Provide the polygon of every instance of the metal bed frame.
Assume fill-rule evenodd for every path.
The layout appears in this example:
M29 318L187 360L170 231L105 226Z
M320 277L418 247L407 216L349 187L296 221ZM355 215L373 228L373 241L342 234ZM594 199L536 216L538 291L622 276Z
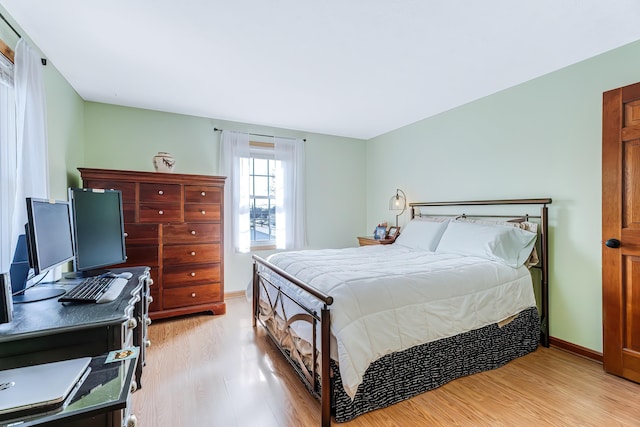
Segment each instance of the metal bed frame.
M294 369L311 394L321 401L321 427L331 426L331 400L330 333L330 307L334 301L332 297L305 283L257 255L253 255L252 311L253 310L252 321L254 329L260 323L274 343ZM540 198L536 199L519 199L472 201L410 203L412 220L415 216L444 216L478 218L508 218L539 219L540 223L539 237L540 261L535 267L541 270L540 315L540 342L544 347L549 347L549 327L548 280L549 273L548 254L548 204L552 203L552 198ZM277 296L272 299L266 291L269 307L274 311L279 307L283 315L287 332L293 322L304 321L312 324L312 361L309 367L297 362L301 357L295 345L289 350L284 348L260 317L260 307L259 302L261 285L265 290L272 288ZM523 215L449 214L423 214L420 208L429 207L477 206L503 206L506 205L540 205L540 215ZM305 291L321 303L320 312L305 306L294 297L287 294L281 286L260 270L259 265ZM304 313L288 317L284 309L284 297L302 309ZM320 352L317 347L318 325L320 326ZM318 373L318 354L320 354L320 368Z

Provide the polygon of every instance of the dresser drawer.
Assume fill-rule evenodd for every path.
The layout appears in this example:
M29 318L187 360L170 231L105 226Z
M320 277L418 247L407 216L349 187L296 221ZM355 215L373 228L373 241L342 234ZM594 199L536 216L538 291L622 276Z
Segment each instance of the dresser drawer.
M145 183L144 183L140 183L140 203L153 202L163 202L180 204L181 200L181 186L178 184Z
M126 243L129 244L159 244L159 224L129 224L125 223Z
M185 204L184 211L185 221L189 222L208 221L219 221L221 217L220 212L220 204Z
M220 284L208 284L210 285L191 286L179 288L165 289L163 292L163 308L166 309L182 307L220 301Z
M220 204L222 199L222 192L220 187L205 186L185 185L185 203L190 203Z
M164 245L163 250L163 263L167 265L182 264L209 263L220 260L220 245L216 243L209 244L192 244L170 245Z
M130 203L123 203L123 215L125 224L128 223L132 223L136 222L136 204Z
M89 180L83 180L83 187L88 188L111 189L120 190L122 193L123 203L136 203L136 182L121 181L117 181L95 180L91 179Z
M139 221L148 223L150 222L157 223L182 222L182 212L179 205L165 204L161 204L140 204Z
M127 245L126 250L127 260L126 264L132 266L147 266L154 267L159 265L159 259L158 246L156 245L143 246Z
M163 226L163 243L167 244L174 243L209 242L220 242L220 229L221 225L218 223L184 223L182 224L172 224Z
M220 264L210 264L206 265L191 265L164 267L163 270L163 285L164 289L175 287L183 287L186 285L206 284L220 281Z

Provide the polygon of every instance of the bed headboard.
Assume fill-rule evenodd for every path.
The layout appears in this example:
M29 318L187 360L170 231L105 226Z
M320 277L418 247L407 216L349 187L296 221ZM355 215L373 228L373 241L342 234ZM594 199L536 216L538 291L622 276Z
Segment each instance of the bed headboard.
M548 210L547 205L552 203L552 198L532 198L527 199L486 200L470 201L436 202L418 202L410 203L411 213L411 218L426 216L444 216L485 218L520 219L525 220L536 219L540 222L539 233L540 263L535 267L540 269L541 282L540 291L541 331L540 341L545 347L549 347L549 319L548 288L549 266L548 237ZM466 206L482 206L483 208L473 209L473 213L468 214L460 210L453 212L452 208ZM539 214L532 214L527 208L539 206ZM519 206L520 212L512 213L512 209L506 207L510 205ZM488 207L497 207L493 214Z

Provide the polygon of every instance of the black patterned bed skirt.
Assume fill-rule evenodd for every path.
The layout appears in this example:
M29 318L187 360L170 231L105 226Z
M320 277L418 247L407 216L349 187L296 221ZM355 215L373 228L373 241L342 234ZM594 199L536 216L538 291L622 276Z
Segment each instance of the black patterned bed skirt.
M363 382L359 387L354 400L349 397L344 390L337 364L331 360L333 395L332 407L336 422L349 421L360 415L373 410L383 408L436 388L457 378L497 368L536 349L540 338L539 317L536 307L522 311L512 322L500 327L494 324L448 338L413 347L404 351L389 354L373 362L365 372Z

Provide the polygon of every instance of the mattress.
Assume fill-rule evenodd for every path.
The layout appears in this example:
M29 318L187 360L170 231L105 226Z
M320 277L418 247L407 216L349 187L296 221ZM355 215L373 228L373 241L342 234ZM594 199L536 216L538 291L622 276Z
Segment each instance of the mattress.
M268 258L270 262L311 286L333 297L331 308L332 358L337 360L345 392L350 398L354 397L365 372L371 363L386 355L483 327L506 319L536 305L530 273L526 267L514 268L487 259L411 249L397 245L378 245L353 248L298 251L275 254ZM322 304L304 291L264 271L290 294L309 308L319 310ZM304 322L294 322L291 327L301 339L312 342L311 326ZM284 309L288 318L300 310L295 303L285 302Z

